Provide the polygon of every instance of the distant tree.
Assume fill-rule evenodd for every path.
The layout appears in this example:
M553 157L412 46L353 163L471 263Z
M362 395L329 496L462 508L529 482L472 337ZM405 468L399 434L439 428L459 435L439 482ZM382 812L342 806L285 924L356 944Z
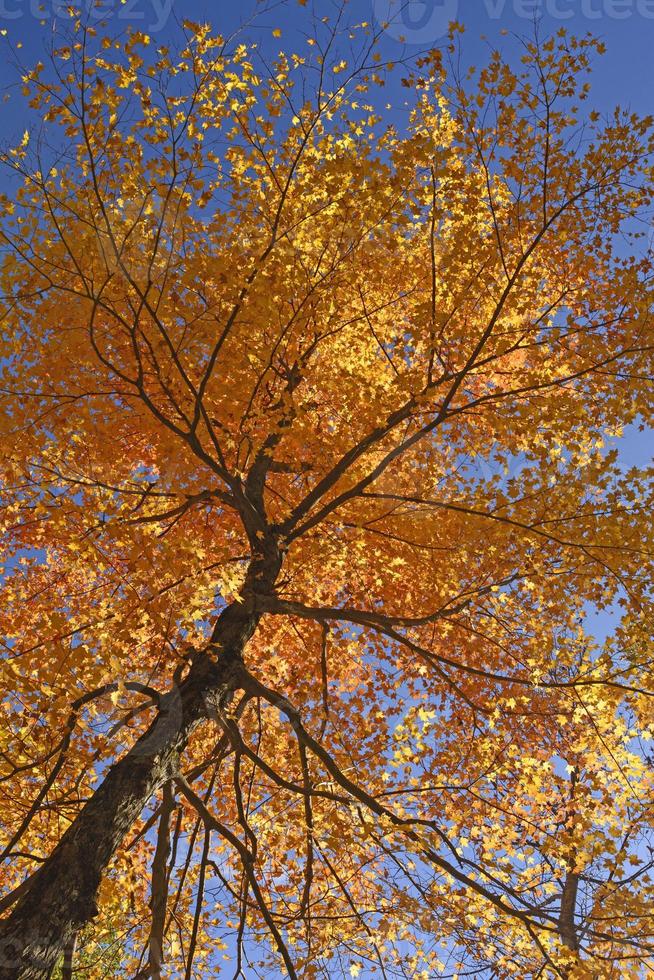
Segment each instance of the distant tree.
M0 200L5 358L1 367L4 739L0 764L4 848L0 978L180 976L343 976L638 977L654 970L651 861L653 704L651 471L624 473L606 440L652 413L652 258L643 229L652 189L650 121L618 110L608 120L583 110L589 61L598 44L565 36L525 42L515 68L496 52L482 71L459 78L455 26L445 50L382 69L377 40L367 26L345 30L320 22L301 55L282 52L270 63L245 34L229 41L191 22L176 53L137 33L117 42L74 24L72 42L25 76L26 94L46 123L3 157L15 184ZM602 645L584 627L585 612L621 603L622 623ZM382 89L388 73L403 76L406 119Z

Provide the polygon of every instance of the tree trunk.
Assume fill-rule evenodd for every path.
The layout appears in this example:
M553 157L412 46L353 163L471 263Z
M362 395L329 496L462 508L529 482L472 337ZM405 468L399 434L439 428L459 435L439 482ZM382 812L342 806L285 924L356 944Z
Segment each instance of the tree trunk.
M575 917L579 879L579 875L573 871L571 866L567 873L561 897L560 913L558 922L559 934L564 945L572 951L578 951L578 940L575 923Z
M11 914L0 923L0 980L46 980L77 932L98 915L97 894L103 873L127 832L155 792L177 772L179 758L193 729L219 705L229 700L237 685L238 669L244 647L253 633L259 618L248 603L232 604L220 614L212 638L215 660L206 651L196 655L186 679L175 689L162 697L158 717L124 757L110 768L103 782L84 806L48 859L33 877L28 888L19 898Z
M62 969L62 980L74 980L74 966L76 942L76 934L66 946L64 952L64 957Z

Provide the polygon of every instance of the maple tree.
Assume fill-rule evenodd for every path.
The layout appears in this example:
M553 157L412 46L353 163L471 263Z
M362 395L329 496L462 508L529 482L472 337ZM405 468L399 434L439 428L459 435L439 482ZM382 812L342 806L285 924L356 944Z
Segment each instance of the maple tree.
M45 126L2 157L19 186L0 197L4 352L1 370L3 699L1 977L254 977L277 970L292 977L363 976L639 977L653 968L652 789L651 470L625 472L609 442L625 425L652 417L652 258L643 226L652 192L651 122L619 109L607 119L584 109L596 41L565 36L525 41L516 64L494 52L483 70L459 77L454 26L446 50L384 67L373 31L320 22L303 52L271 58L245 36L228 39L190 22L177 52L136 33L117 41L74 23L71 42L24 76L25 91ZM620 602L622 617L605 643L593 638L584 615ZM386 77L400 74L406 109L385 110Z

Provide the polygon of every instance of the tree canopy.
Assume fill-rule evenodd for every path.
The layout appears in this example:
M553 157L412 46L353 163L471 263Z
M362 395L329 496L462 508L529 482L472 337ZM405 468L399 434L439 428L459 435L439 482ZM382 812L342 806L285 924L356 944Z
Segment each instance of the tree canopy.
M177 50L137 33L115 40L73 20L70 41L24 75L25 95L44 123L2 156L9 183L0 199L3 360L0 369L3 735L0 771L3 828L0 977L469 977L642 977L654 969L652 799L652 470L624 470L612 442L626 425L652 422L652 258L646 224L652 196L652 122L620 109L606 118L588 108L588 72L601 44L565 35L510 42L480 70L462 69L456 24L442 50L385 65L373 29L340 19L313 24L304 49L268 57L247 31L227 39L204 25L185 23ZM587 612L620 608L606 641L591 635Z

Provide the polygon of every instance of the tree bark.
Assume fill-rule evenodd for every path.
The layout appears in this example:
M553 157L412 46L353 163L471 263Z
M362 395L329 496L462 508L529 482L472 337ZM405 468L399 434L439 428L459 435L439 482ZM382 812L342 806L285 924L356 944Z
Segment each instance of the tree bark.
M76 942L77 937L75 934L64 949L64 957L62 969L62 980L73 980Z
M177 773L179 758L194 728L230 698L236 688L243 649L255 630L260 614L254 612L254 602L232 604L220 614L213 633L211 646L194 657L187 678L176 688L162 697L157 718L126 755L111 767L102 783L84 806L48 859L33 877L28 888L19 898L11 914L0 923L0 980L46 980L77 932L98 916L97 895L103 873L127 832L155 792Z
M567 872L561 898L560 913L558 922L559 934L564 945L572 951L578 951L578 940L575 923L575 917L579 879L579 875L572 870L572 865Z
M152 919L149 941L148 971L152 980L161 980L161 971L163 960L163 946L167 906L168 874L167 864L170 851L170 821L175 808L174 792L172 783L166 783L163 792L163 800L155 853L152 866L150 906Z

